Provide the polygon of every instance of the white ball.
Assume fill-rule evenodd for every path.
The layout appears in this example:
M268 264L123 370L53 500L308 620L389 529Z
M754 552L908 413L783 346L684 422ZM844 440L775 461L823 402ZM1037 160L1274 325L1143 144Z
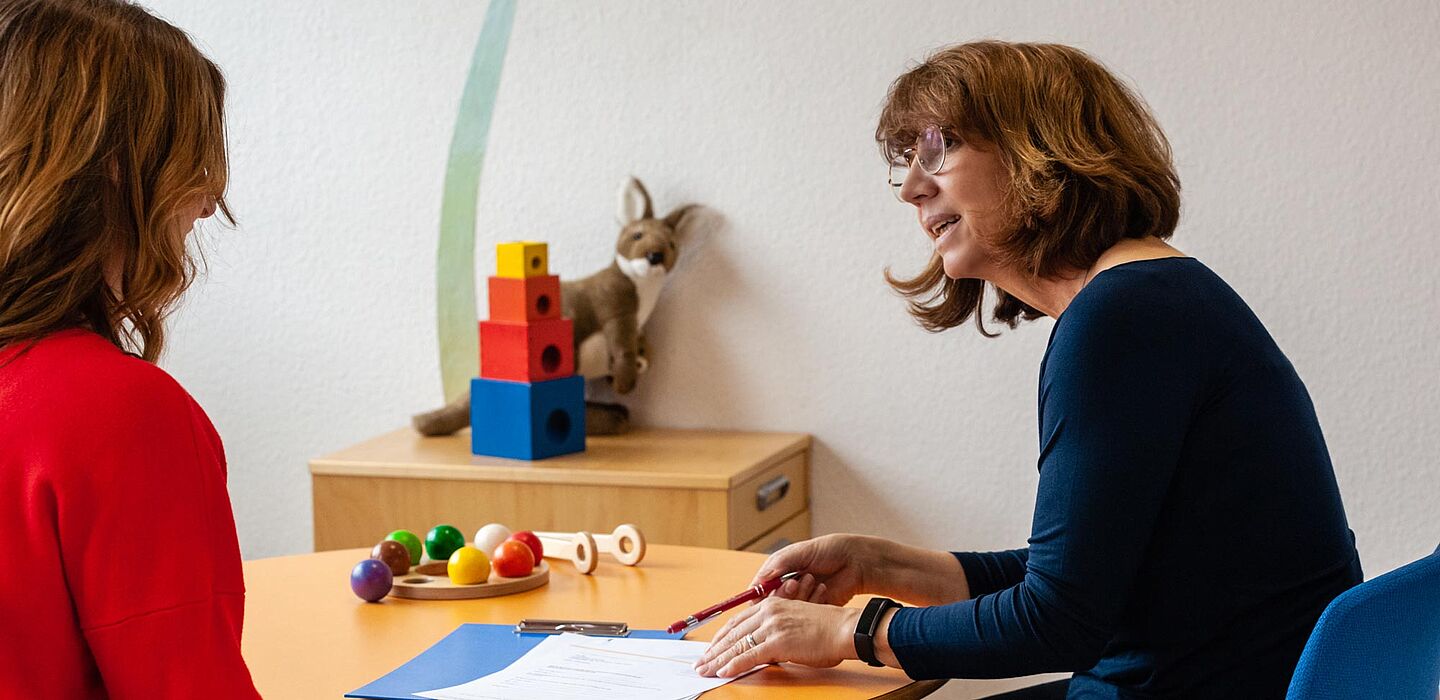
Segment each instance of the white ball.
M485 553L489 556L499 545L511 536L511 531L504 525L497 523L488 523L478 530L473 541L474 547Z

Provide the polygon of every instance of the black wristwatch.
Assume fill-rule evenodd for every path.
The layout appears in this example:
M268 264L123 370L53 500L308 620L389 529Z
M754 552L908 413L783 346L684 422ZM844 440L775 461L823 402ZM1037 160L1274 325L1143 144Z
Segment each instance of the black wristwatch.
M854 641L857 657L872 667L880 667L884 665L876 657L874 647L874 640L880 621L889 609L904 607L895 601L887 598L878 597L870 600L867 604L859 618L854 635Z

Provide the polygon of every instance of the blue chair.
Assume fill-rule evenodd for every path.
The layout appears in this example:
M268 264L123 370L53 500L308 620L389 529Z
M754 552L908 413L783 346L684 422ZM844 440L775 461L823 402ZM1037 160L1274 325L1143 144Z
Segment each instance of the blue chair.
M1302 653L1287 694L1287 700L1339 700L1381 698L1388 700L1435 700L1440 692L1440 548L1433 554L1358 585L1334 599L1320 617Z

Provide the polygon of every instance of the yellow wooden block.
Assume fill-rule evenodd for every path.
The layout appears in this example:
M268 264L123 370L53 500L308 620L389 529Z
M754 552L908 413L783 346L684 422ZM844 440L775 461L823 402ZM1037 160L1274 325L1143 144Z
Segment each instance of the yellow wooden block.
M542 242L520 241L497 244L497 276L507 278L525 278L548 275L548 259L547 244Z

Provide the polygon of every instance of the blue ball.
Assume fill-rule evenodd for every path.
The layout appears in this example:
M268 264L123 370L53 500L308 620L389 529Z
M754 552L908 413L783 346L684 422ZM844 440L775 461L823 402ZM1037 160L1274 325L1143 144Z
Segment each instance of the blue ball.
M382 561L375 559L366 559L355 565L350 576L350 584L353 592L360 598L368 602L375 602L385 597L391 590L393 583L393 575L389 567Z

